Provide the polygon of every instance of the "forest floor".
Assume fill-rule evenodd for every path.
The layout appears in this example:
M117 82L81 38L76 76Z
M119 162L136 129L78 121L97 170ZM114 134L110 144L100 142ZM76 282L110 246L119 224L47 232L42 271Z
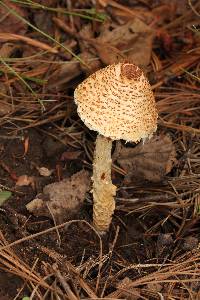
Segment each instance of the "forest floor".
M131 300L148 299L200 299L200 236L199 232L200 208L200 27L200 1L140 0L136 1L98 0L57 1L53 0L37 1L5 0L0 3L0 300L21 299L25 300L36 299L127 299ZM109 232L102 236L92 227L92 201L91 184L93 153L96 133L88 129L79 118L73 97L74 89L88 76L100 68L123 60L127 60L141 67L151 83L159 113L157 133L145 143L134 144L121 141L113 142L112 180L117 187L116 208Z

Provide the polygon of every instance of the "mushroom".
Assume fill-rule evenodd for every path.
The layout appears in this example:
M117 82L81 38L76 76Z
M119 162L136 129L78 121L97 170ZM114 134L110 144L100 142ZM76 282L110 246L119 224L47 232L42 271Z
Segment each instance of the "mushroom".
M82 120L89 129L97 131L98 133L94 155L93 170L93 199L94 203L93 208L93 223L96 229L101 233L106 232L109 228L115 208L115 204L116 186L112 184L111 173L112 158L111 157L112 141L121 139L131 142L138 142L152 136L153 132L157 130L157 113L154 96L148 81L141 69L134 64L125 62L107 66L91 75L80 84L75 90L74 95L78 113Z

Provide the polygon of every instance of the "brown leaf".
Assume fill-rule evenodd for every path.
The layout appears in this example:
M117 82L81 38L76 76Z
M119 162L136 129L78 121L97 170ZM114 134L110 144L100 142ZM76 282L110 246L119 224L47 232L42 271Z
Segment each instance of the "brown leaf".
M55 88L59 90L66 87L65 85L71 80L81 74L81 70L78 63L75 61L73 61L67 64L63 64L57 67L57 68L51 75L48 80L46 87L47 90L55 89Z
M49 169L45 167L41 167L36 169L38 170L38 171L41 176L48 177L52 175L53 171L54 170L49 170Z
M107 65L117 63L125 59L126 57L127 56L123 55L122 51L118 50L117 48L112 46L109 44L103 43L105 44L97 44L97 43L93 45L97 51L100 58L103 63Z
M123 25L118 26L112 29L110 25L104 28L103 29L99 37L96 39L98 43L97 45L102 44L102 47L95 47L100 57L105 64L113 63L113 59L111 55L109 47L108 48L107 58L106 60L105 52L106 50L104 46L106 45L110 45L110 47L115 47L119 51L118 55L117 55L115 50L113 53L114 58L119 55L121 53L125 51L126 57L128 59L132 62L138 65L142 66L146 66L149 64L152 50L152 43L154 35L153 29L151 28L142 21L135 17L130 21Z
M176 153L175 148L172 142L170 137L165 135L161 135L154 137L150 140L144 143L145 144L141 143L134 148L130 148L122 147L122 149L117 160L120 165L127 173L126 178L127 182L135 182L139 180L147 180L153 182L158 182L162 181L165 175L170 172L173 166L176 162Z
M81 155L82 151L66 151L62 153L61 157L61 161L70 160L74 160L76 159Z
M165 22L170 20L170 21L174 20L174 19L177 14L182 14L186 13L187 1L183 1L175 0L173 2L169 3L169 1L161 1L164 2L160 5L152 9L152 11L154 15L157 20L157 24L161 27L162 26L164 26ZM177 2L179 3L176 3Z
M16 16L12 13L11 13L2 5L0 5L0 14L1 18L0 27L0 32L5 32L21 34L23 35L26 32L27 28L27 24L21 20ZM12 1L4 0L4 4L10 8L8 9L11 9L15 11L16 13L22 17L26 17L25 10L20 7L20 6L13 3L10 2Z
M14 105L13 105L9 103L8 102L8 98L6 97L8 94L8 89L6 84L2 82L0 82L0 93L1 91L0 96L0 117L4 116L11 113L13 111ZM1 54L0 52L0 56L1 58Z
M79 42L79 44L81 52L79 56L85 63L85 65L80 63L80 67L83 72L88 76L96 71L101 68L102 65L100 60L96 58L97 54L96 56L95 44L93 48L93 45L96 40L94 37L94 31L90 23L85 25L84 24L78 34Z
M45 10L40 9L42 10L37 10L37 13L33 13L33 17L34 23L37 27L38 28L42 31L49 35L53 36L54 32L54 29L52 21L52 13L44 9ZM44 2L46 7L50 7L52 8L56 7L55 2L54 0L45 0Z
M98 59L96 59L96 55L86 50L81 53L80 53L79 57L84 61L86 65L82 64L80 64L80 67L83 72L88 76L93 73L100 69L102 66L101 61Z
M15 172L4 162L0 160L0 165L10 176L12 180L17 181L18 179L18 178Z
M7 58L11 57L11 56L14 52L15 50L19 48L19 47L11 43L4 43L0 48L0 56L3 58Z
M151 291L153 291L157 293L161 291L163 288L162 284L156 283L157 282L153 283L148 283L147 286L145 286L144 290L146 288Z
M12 105L6 102L2 101L1 100L0 98L0 117L4 116L12 112Z
M12 112L14 109L14 105L9 103L8 102L8 98L6 97L8 94L8 90L7 86L4 82L0 82L0 92L1 90L0 99L0 117L2 117L8 114L12 113ZM0 58L1 56L1 48L0 50Z
M199 245L199 241L197 237L191 236L187 236L189 237L186 237L182 246L185 251L191 251L196 249L200 246L197 245Z
M128 277L126 277L120 281L117 285L117 289L118 287L119 291L122 290L118 296L121 298L129 300L136 300L140 299L141 294L140 293L140 289L138 289L134 287L130 287L128 291L126 291L127 287L125 286L130 286L132 282L132 280Z
M32 213L37 216L45 216L52 217L52 214L59 224L60 223L70 218L73 214L79 210L85 198L85 195L89 188L90 184L90 176L88 171L82 170L74 175L59 182L56 182L48 185L44 188L42 196L39 197L30 202L26 207Z
M34 177L31 177L27 175L21 175L20 177L19 175L17 182L16 181L16 186L26 186L31 185L33 188L35 185L35 181Z
M28 136L24 139L23 143L24 147L24 152L23 156L25 156L27 153L29 149L29 137Z
M79 32L79 36L82 38L80 44L80 48L81 52L85 52L85 51L87 52L91 50L90 44L88 44L88 38L89 40L94 38L94 34L91 24L87 24L82 26L80 31Z

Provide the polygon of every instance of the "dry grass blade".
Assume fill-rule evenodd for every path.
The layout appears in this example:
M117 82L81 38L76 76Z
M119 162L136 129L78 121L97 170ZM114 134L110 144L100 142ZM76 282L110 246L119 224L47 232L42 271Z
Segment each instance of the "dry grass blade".
M51 47L46 44L36 40L34 40L28 37L15 34L7 33L0 33L0 40L4 42L7 41L21 41L25 42L30 45L34 47L36 47L43 50L48 51L55 54L58 53L58 50Z
M195 253L190 253L186 254L179 258L171 264L167 266L164 265L160 267L155 265L158 269L158 271L151 272L147 275L138 279L134 280L130 283L124 286L123 285L123 289L128 291L132 288L139 287L143 285L152 283L156 284L161 283L167 283L182 284L184 288L184 283L199 282L200 268L200 255L199 250ZM122 293L119 287L119 289L108 296L108 297L120 299L118 298ZM123 269L112 279L115 279L123 274L123 272L127 272L127 268ZM128 269L135 268L145 268L149 266L141 265L132 266L128 267Z
M53 290L51 286L46 282L43 279L38 273L32 269L17 256L14 252L14 251L9 248L8 248L4 250L0 250L0 259L1 269L5 271L16 275L23 279L28 283L33 284L39 284L39 286L44 288L47 289ZM1 231L0 232L0 241L1 247L8 246L8 244L3 235ZM39 293L40 295L40 290Z

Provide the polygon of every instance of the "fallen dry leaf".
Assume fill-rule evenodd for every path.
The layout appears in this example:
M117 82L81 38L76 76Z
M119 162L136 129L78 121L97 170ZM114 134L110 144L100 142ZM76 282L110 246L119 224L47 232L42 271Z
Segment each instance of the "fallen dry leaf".
M4 116L12 112L12 105L6 102L5 103L6 99L5 101L1 101L1 98L0 101L0 117Z
M3 46L0 46L0 56L3 58L8 58L12 56L12 55L19 47L13 44L8 42L9 43L5 43L1 45Z
M45 167L44 167L37 168L38 171L41 176L47 177L51 176L51 175L53 172L53 170L49 170L49 169Z
M29 137L28 136L24 139L23 143L24 147L24 151L23 155L24 157L27 153L29 149Z
M121 289L120 296L119 294L120 298L121 298L129 300L136 300L140 299L141 294L140 293L140 289L134 287L130 287L128 292L127 290L126 292L126 287L130 285L132 282L132 280L128 277L126 277L120 281L117 285L117 287L119 290L120 291Z
M95 43L96 39L94 37L94 32L92 28L91 24L87 24L83 26L82 27L78 34L80 40L79 44L81 52L79 56L85 63L85 65L80 63L80 67L83 72L88 76L96 71L102 67L102 64L100 60L96 58ZM91 45L95 47L91 47L91 46Z
M161 233L158 235L157 244L157 250L160 255L167 249L169 250L169 247L173 245L174 241L173 240L172 234L168 233ZM151 289L150 286L149 289Z
M7 32L12 33L23 34L26 32L27 28L27 24L21 20L16 16L12 13L8 11L8 10L4 5L0 5L0 14L1 18L0 27L0 32ZM10 1L6 0L3 0L4 4L10 9L15 11L16 13L22 17L25 17L26 15L25 10L23 9L18 5L16 5Z
M156 283L157 282L153 283L149 283L144 287L151 291L153 291L157 293L161 291L163 288L162 284Z
M42 10L38 10L37 13L33 14L33 17L34 23L38 29L39 28L42 31L49 35L53 36L54 32L54 28L52 22L52 13L47 10L43 9L45 10L40 9ZM55 0L45 0L45 6L48 7L55 7ZM40 1L41 3L42 5L42 1Z
M117 63L122 61L126 59L126 57L127 56L123 55L122 51L119 50L115 47L110 45L110 43L103 43L105 44L98 43L94 43L93 45L98 53L99 56L102 62L107 65Z
M6 86L3 82L0 82L0 117L4 116L11 113L13 110L13 108L12 104L8 103L8 100L6 96L7 96L8 92L8 90ZM1 57L1 52L0 55Z
M183 249L187 251L191 251L196 249L200 246L197 245L199 245L199 241L197 237L193 236L189 236L185 238L184 241L183 246L182 244Z
M74 160L78 158L79 158L80 154L81 156L82 151L66 151L62 153L61 157L61 161L70 160Z
M84 201L86 192L89 190L90 182L90 176L88 172L83 170L74 175L59 182L57 182L47 185L43 190L43 194L39 196L35 199L26 205L27 209L32 213L37 216L45 216L52 217L52 214L59 224L60 223L65 221L71 217L75 212L79 210Z
M91 51L93 50L91 49L90 44L88 44L88 40L94 39L94 33L92 27L92 25L91 24L87 24L83 26L82 26L81 30L79 32L79 36L82 38L80 43L80 47L81 53Z
M96 39L98 43L96 49L100 57L105 64L111 64L115 62L116 56L118 60L121 53L125 53L127 59L136 64L140 66L146 66L149 64L152 50L152 45L154 34L154 30L142 21L135 17L132 20L123 25L118 26L114 28L111 28L110 24L102 29L100 36ZM118 53L115 51L110 52L111 47L118 49ZM106 46L108 51L106 57ZM112 52L114 53L112 57Z
M174 146L170 137L165 135L159 135L161 136L156 136L151 139L143 144L142 142L134 148L124 147L122 145L117 161L122 168L127 172L125 179L127 183L134 182L142 180L142 181L147 180L153 182L158 182L162 181L165 175L170 172L172 168L176 162L176 151Z
M8 173L12 180L16 182L18 179L17 175L16 174L5 162L0 160L0 166Z
M163 2L162 5L160 5L152 9L152 13L153 13L157 21L157 24L161 26L164 26L165 22L169 20L171 20L172 21L175 17L177 13L184 14L186 11L187 1L183 1L175 0L173 2L169 3L169 1L161 1ZM184 9L182 8L185 7ZM179 3L176 3L177 2Z
M33 177L26 175L23 175L19 176L16 182L16 186L26 186L31 185L34 189L35 184L35 180L34 177Z
M82 64L80 64L80 67L83 72L88 76L93 73L100 69L102 66L101 61L95 57L97 56L95 55L88 50L88 51L84 51L81 53L80 53L79 57L84 61L86 65Z
M47 82L46 88L47 90L51 90L56 88L58 90L62 89L61 90L66 88L66 83L73 79L79 75L80 75L81 71L79 64L77 61L71 61L70 63L66 64L59 65L57 68L51 75L48 79L48 84Z

